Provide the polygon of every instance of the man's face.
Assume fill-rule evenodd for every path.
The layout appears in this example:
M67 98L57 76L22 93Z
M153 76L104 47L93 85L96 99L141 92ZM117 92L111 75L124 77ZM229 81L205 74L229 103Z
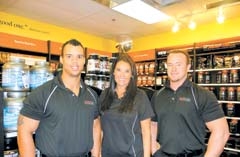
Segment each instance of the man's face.
M168 77L171 83L172 82L180 82L184 81L187 77L188 72L190 68L190 64L187 64L187 59L185 55L181 53L172 53L171 55L170 53L167 59L167 69Z
M63 54L63 55L60 60L63 65L63 72L69 75L78 77L79 76L80 76L82 71L84 67L85 61L84 51L82 47L80 46L74 46L70 44L68 44L64 47Z

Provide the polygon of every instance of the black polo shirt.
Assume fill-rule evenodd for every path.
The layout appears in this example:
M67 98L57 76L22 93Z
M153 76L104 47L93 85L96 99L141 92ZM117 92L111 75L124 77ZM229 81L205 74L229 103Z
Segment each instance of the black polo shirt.
M87 152L91 150L93 145L93 122L95 118L99 115L97 104L98 102L96 93L84 84L81 79L81 89L79 95L77 96L71 91L69 89L65 88L61 81L60 77L57 77L52 80L33 90L30 95L26 98L24 102L24 106L20 112L23 115L36 120L40 120L39 126L35 133L36 141L36 147L44 154L48 156L79 156L83 153Z
M220 118L224 117L224 113L215 96L212 92L206 90L187 80L174 92L169 86L169 84L166 85L163 90L158 91L153 95L152 102L154 112L156 116L153 120L158 122L158 131L157 140L159 141L162 150L168 153L175 154L181 153L184 151L188 151L200 149L204 149L205 147L204 140L206 133L205 123ZM194 100L193 93L194 93L197 105Z
M141 121L149 118L153 117L153 113L151 105L149 99L146 94L143 90L138 89L135 98L133 98L135 103L133 111L125 113L120 113L118 110L120 104L122 100L117 98L116 96L109 110L104 111L104 112L101 116L101 123L103 132L102 151L102 157L143 157L143 143L141 125ZM100 97L100 100L105 97L106 91L103 91Z

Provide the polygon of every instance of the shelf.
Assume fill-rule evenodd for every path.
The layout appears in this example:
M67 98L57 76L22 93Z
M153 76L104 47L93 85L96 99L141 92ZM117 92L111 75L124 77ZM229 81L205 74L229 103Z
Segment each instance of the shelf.
M240 83L224 83L218 84L214 83L208 84L202 83L197 85L202 86L220 86L218 87L227 86L240 86Z
M153 84L152 86L146 85L148 86L142 85L144 86L136 86L138 87L142 88L140 87L149 88L153 88L154 86Z
M156 58L157 61L163 60L167 60L167 57L159 57L161 58Z
M161 72L157 71L156 74L163 74L161 75L167 74L167 71ZM195 70L190 70L187 72L191 73Z
M168 73L165 71L163 72L156 72L156 74L162 74L163 75Z
M231 148L224 147L224 150L227 150L236 152L240 152L240 150Z
M17 136L17 132L6 132L5 135L6 138L16 137Z
M217 49L210 51L203 51L200 53L196 54L196 56L203 56L213 54L218 54L229 53L233 54L231 53L239 53L240 51L240 49L236 47L235 49L226 50L222 49L218 49L217 51Z
M236 70L240 69L240 67L233 67L229 68L219 68L205 69L198 69L194 70L197 72L202 71L200 72L209 71L215 71L228 70L232 70L236 69Z
M236 104L240 104L240 101L232 101L222 100L217 101L220 103L229 103Z
M226 119L231 119L240 120L240 117L227 117L226 115Z
M240 134L238 133L230 133L230 136L235 136L240 137Z
M159 84L161 85L157 84L156 85L157 87L161 87L165 85L163 84Z

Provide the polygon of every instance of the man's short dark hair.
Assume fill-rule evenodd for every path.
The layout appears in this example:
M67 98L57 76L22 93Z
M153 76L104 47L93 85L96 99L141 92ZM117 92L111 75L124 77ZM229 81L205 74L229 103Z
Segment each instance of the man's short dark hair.
M65 46L68 44L75 46L81 46L84 50L84 48L80 41L79 41L75 39L71 39L67 41L62 45L61 54L63 56Z

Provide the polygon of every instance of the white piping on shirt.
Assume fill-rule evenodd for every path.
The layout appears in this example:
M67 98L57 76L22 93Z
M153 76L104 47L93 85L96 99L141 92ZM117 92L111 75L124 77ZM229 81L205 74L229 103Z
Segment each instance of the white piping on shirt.
M59 86L56 85L48 97L46 102L44 106L44 110L43 113L45 113L47 108L48 103L52 95L57 88ZM91 91L91 90L87 88L87 89L92 96L95 102L96 104L97 102L97 101L94 95Z
M50 99L52 95L58 86L56 85L52 91L51 92L47 99L47 100L44 106L44 109L43 113L47 112L46 111L47 106Z
M199 109L199 107L197 102L196 99L193 89L193 87L191 87L192 96L193 96L196 108L197 108L198 111Z
M87 89L94 99L94 100L97 105L97 101L94 95L91 90L87 87Z
M134 144L136 141L135 140L136 138L134 132L134 127L137 120L138 114L136 114L132 127L132 133L134 140ZM136 157L136 153L134 147L134 145L132 145L132 149L134 154L134 157Z

